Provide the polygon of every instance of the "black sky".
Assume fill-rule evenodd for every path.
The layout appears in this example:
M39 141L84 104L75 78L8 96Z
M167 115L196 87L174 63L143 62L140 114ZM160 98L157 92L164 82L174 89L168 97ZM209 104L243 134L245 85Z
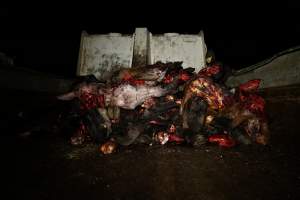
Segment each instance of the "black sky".
M240 68L253 64L271 56L275 53L300 44L300 38L299 7L296 2L282 1L277 3L245 2L228 4L224 3L220 4L216 1L208 3L183 1L176 3L175 1L167 3L149 1L147 4L130 3L126 2L120 3L116 1L108 4L101 3L95 4L81 2L77 6L73 4L63 6L59 5L49 5L45 4L25 7L21 5L13 7L0 7L1 23L0 51L16 57L18 65L32 68L41 71L67 76L75 76L81 31L85 30L89 33L106 33L110 32L133 33L136 27L146 27L154 34L169 32L188 33L195 34L203 29L207 46L215 51L218 59L234 68Z

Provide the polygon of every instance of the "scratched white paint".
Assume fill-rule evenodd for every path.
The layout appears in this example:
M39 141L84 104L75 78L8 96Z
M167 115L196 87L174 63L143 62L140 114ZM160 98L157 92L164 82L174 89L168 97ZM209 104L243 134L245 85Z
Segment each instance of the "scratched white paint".
M206 46L204 42L203 34L195 35L185 35L174 33L166 33L168 34L154 36L156 35L150 36L150 45L151 63L156 63L157 61L168 62L183 61L183 68L191 67L195 68L197 72L205 66L205 62Z
M203 32L197 35L183 35L171 33L160 35L153 35L145 28L137 28L135 34L129 35L122 35L118 33L114 33L102 35L89 35L84 32L82 33L77 72L78 75L85 75L94 74L99 80L107 80L110 76L112 71L114 71L122 67L128 68L132 66L133 60L133 55L138 56L146 56L147 64L153 64L159 61L164 62L168 62L183 61L183 67L193 67L198 71L205 66L205 62L206 46L204 40Z
M149 31L145 28L136 28L134 36L134 43L133 60L132 67L139 67L139 66L148 64L148 56L149 42L148 37L149 39Z
M116 33L110 33L112 34L100 35L83 35L80 49L80 53L78 75L85 75L94 74L98 79L102 80L106 80L110 76L111 72L116 70L122 67L126 68L131 67L133 54L133 45L134 41L133 39L133 35L123 35Z

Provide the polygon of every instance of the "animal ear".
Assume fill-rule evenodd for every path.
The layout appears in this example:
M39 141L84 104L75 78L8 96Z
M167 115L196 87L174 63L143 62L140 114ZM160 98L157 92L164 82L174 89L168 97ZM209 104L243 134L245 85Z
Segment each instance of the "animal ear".
M75 92L71 92L61 95L57 96L57 99L67 101L67 100L71 100L75 98L76 96Z

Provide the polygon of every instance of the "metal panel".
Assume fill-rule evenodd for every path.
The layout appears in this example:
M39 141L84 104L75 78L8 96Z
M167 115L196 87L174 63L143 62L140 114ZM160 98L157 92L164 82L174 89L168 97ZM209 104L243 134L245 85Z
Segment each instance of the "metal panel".
M154 36L145 28L137 28L134 34L130 35L122 35L118 33L113 33L105 35L88 35L85 31L82 32L80 48L77 71L77 75L86 75L93 74L100 80L107 80L110 76L112 71L114 71L122 67L127 68L134 66L136 67L148 64L153 64L159 61L164 62L168 62L183 61L183 67L194 67L198 71L205 66L205 62L206 46L204 40L203 32L202 31L197 35L166 34L162 35Z
M113 33L105 35L83 35L80 51L79 66L78 75L86 75L93 74L100 80L107 80L112 72L122 67L126 68L131 67L132 63L133 51L133 42L134 44L133 36L123 35L116 33Z
M195 35L182 35L175 33L167 33L167 34L155 36L151 36L150 43L151 64L155 63L159 61L164 62L168 62L183 61L183 68L191 67L195 68L197 72L205 66L205 60L206 48L203 37L203 34Z
M147 29L148 28L136 28L134 36L134 43L133 60L132 67L138 67L147 65L149 63L148 60L149 41L149 33Z

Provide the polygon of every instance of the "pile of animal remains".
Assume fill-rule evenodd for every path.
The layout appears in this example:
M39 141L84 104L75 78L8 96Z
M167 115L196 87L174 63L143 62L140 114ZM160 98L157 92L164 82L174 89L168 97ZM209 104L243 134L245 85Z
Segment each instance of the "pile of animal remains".
M218 66L206 67L196 74L193 68L182 69L181 62L173 63L158 63L140 68L122 69L114 73L109 81L102 83L89 76L69 93L58 96L59 100L72 100L73 110L77 118L77 129L70 139L71 144L80 145L89 142L96 142L100 144L99 150L104 154L113 153L119 144L125 146L138 143L151 144L165 144L169 142L180 144L189 144L194 146L203 145L207 143L216 143L220 146L227 147L232 147L238 144L247 144L258 143L264 145L268 143L269 133L265 113L265 100L256 93L261 80L251 80L235 88L227 88L218 78L223 69Z

